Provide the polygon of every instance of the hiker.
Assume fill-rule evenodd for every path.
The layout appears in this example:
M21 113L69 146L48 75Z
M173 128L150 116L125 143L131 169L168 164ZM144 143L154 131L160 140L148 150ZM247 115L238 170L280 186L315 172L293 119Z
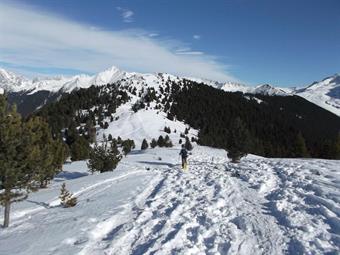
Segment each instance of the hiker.
M185 147L183 143L182 148L179 154L180 156L181 154L182 162L182 168L185 169L187 168L187 162L188 152Z

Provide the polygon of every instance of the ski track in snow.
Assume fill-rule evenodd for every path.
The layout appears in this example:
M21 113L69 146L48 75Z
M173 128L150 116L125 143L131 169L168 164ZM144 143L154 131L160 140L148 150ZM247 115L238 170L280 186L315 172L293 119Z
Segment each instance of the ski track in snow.
M196 146L190 159L188 171L182 171L177 162L178 150L164 149L148 150L146 154L132 155L120 163L121 167L130 170L117 176L90 183L73 192L81 202L114 191L115 185L135 176L148 174L149 178L132 198L121 204L103 211L101 217L87 219L88 226L84 226L73 237L67 238L59 244L48 248L49 254L78 254L82 255L103 254L131 255L148 254L293 254L338 254L340 245L340 201L338 161L291 159L269 159L251 156L246 158L239 164L229 163L225 151ZM37 207L29 210L15 211L18 217L13 219L14 228L28 220L24 215L31 214L32 219L38 211L50 208ZM59 203L57 198L48 204L53 208L57 208ZM0 234L0 245L7 239ZM163 161L154 161L161 154ZM34 248L28 253L34 255Z
M229 164L225 158L213 158L207 161L202 160L208 156L202 153L194 156L190 162L190 170L183 173L179 166L152 170L162 173L162 178L153 182L139 198L139 202L126 208L124 215L129 215L129 219L121 219L122 215L114 215L110 221L115 223L106 233L101 240L96 237L96 245L88 247L79 254L107 254L250 254L303 254L307 253L320 254L324 251L335 252L334 246L339 245L338 236L339 216L338 205L330 205L326 202L322 203L322 198L317 198L309 192L312 188L302 180L296 175L301 165L288 161L277 162L266 159L254 159L239 165ZM327 221L334 229L334 236L325 234L325 230ZM316 212L326 219L312 217ZM314 211L313 202L322 211ZM305 207L299 213L299 208L306 203ZM337 217L327 217L336 212Z

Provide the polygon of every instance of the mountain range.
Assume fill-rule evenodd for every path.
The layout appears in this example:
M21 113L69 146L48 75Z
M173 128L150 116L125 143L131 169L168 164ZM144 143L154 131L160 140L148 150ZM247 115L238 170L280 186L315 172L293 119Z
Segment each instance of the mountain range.
M94 75L81 74L73 76L60 76L29 79L25 77L4 69L0 69L0 94L2 89L8 93L14 102L18 103L18 95L21 101L25 101L25 97L34 101L40 105L35 105L30 110L56 98L63 93L69 93L75 89L84 88L88 88L92 85L99 86L113 83L119 80L130 81L143 81L147 87L155 87L155 84L161 84L165 82L165 79L173 81L183 80L184 78L168 74L149 74L123 71L113 65L112 67L105 70ZM340 116L340 78L339 73L302 88L281 88L266 84L253 87L234 82L227 82L221 83L216 81L194 78L185 78L186 79L211 86L227 92L241 92L247 94L256 94L272 96L276 95L280 96L295 95L302 97L311 102L339 116Z

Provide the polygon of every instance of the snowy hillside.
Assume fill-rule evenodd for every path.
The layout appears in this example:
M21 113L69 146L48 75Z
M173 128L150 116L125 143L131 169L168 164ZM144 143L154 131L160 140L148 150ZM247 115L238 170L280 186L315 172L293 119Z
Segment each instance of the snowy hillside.
M339 247L339 216L340 177L338 167L340 161L293 159L271 159L249 156L239 165L229 163L225 151L196 146L189 160L189 170L184 172L179 168L178 148L162 149L150 149L143 152L137 150L123 159L115 171L101 174L89 175L84 161L64 165L64 170L54 181L50 187L30 195L27 201L13 205L12 224L8 229L0 230L0 254L177 254L337 254ZM60 207L58 197L62 181L78 197L77 207L67 209Z
M101 142L104 134L134 140L137 147L122 160L114 171L90 175L85 161L77 161L63 165L63 170L47 188L31 194L26 201L13 204L11 214L11 226L0 231L0 254L80 254L84 255L103 254L251 254L336 254L340 245L339 236L340 208L339 204L340 184L339 161L314 159L271 159L250 155L237 164L230 163L226 151L194 144L194 149L189 157L189 168L186 172L180 168L179 142L188 125L176 119L170 120L165 112L167 102L166 80L176 81L180 78L167 74L155 74L121 73L112 69L104 75L95 77L103 82L125 75L118 83L120 88L128 94L129 100L121 104L108 115L104 115L102 122L109 124L105 129L96 123L96 139ZM175 147L139 150L143 139L150 140L166 134L164 127L171 127L169 136ZM58 198L62 182L78 198L78 204L71 208L63 208ZM145 106L135 112L132 107L146 95L155 93L157 100L145 101ZM102 98L97 98L103 105L88 106L94 111L101 107L104 114L108 109ZM105 91L109 93L113 86L101 86L97 95L103 95ZM190 139L197 137L198 130L190 128L187 135ZM75 111L85 115L87 110L82 108ZM0 207L0 221L3 220L3 207Z
M147 87L156 87L168 80L177 81L188 79L199 83L203 83L216 88L229 92L240 92L244 93L265 95L272 96L276 95L281 96L296 95L300 96L317 105L340 116L340 98L339 93L340 81L339 74L325 79L321 82L317 82L305 88L298 89L280 88L265 84L254 87L247 86L243 84L232 82L220 82L197 78L189 77L184 78L164 73L158 74L147 74L123 71L113 66L104 71L94 75L81 74L69 77L62 76L43 78L36 78L31 80L13 73L4 69L0 69L0 89L10 92L19 92L23 96L31 95L43 91L48 91L54 93L70 92L76 89L83 88L87 88L94 84L98 86L119 81L124 81L130 83L142 83ZM23 95L21 92L25 92Z
M339 116L340 116L340 75L337 74L327 78L319 82L316 82L309 86L305 88L301 89L295 91L295 94L304 98L311 102L315 103L315 104L328 110Z

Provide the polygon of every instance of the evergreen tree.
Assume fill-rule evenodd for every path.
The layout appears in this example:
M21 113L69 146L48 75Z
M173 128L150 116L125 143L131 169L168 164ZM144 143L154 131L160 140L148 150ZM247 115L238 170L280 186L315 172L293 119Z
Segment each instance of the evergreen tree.
M146 139L143 139L141 147L141 150L144 150L148 148L149 147L148 143Z
M130 152L131 152L131 150L135 148L135 144L133 140L128 139L123 141L121 142L123 143L121 143L123 151L125 156Z
M155 148L157 145L157 141L153 138L150 144L151 148Z
M165 142L163 136L159 136L158 140L157 141L157 145L160 147L164 147L165 146Z
M92 173L96 171L100 172L100 173L108 171L111 171L116 168L117 165L121 159L121 155L120 154L116 143L114 142L111 143L111 146L108 146L108 141L104 141L101 145L96 144L93 149L90 150L89 160L87 164L89 168Z
M171 133L171 131L170 127L166 127L165 125L164 129L164 133L165 132L169 134Z
M294 158L295 157L301 157L305 158L310 156L309 155L305 142L305 140L302 135L300 131L296 137L296 139L292 149Z
M113 139L112 134L109 134L108 137L108 141L112 141Z
M53 140L52 135L47 123L39 117L32 117L26 124L25 122L24 131L29 134L31 147L34 152L35 156L29 163L29 167L35 170L37 184L39 188L45 188L47 185L61 169L64 162L67 156L65 147L60 140Z
M336 159L340 159L340 133L339 131L337 138L334 143L334 153L333 158Z
M173 147L172 141L171 141L169 136L167 135L166 134L164 141L164 146L167 147Z
M94 143L96 140L96 128L94 126L92 121L90 120L89 119L86 123L85 129L87 132L87 136L90 143Z
M70 148L71 160L74 161L88 159L90 147L88 142L83 136L79 136L75 141L75 142L71 144Z
M231 158L232 162L234 163L238 163L243 156L247 155L249 149L248 145L249 137L249 133L242 120L238 117L232 121L229 132L228 139L228 157Z
M61 205L66 208L69 207L74 207L77 203L77 198L73 196L73 194L69 192L66 188L66 184L64 183L63 183L61 188L61 192L59 198L61 202Z
M188 137L185 137L185 145L184 145L186 149L186 150L190 151L194 148L193 147Z
M8 111L6 99L0 95L0 186L2 190L0 194L0 204L5 207L4 214L4 227L9 227L10 207L13 202L21 201L27 198L29 192L38 189L37 182L42 174L41 169L37 169L37 162L41 160L43 165L47 168L43 175L53 175L62 163L65 157L64 153L58 143L53 143L49 134L46 123L43 123L41 119L35 119L27 123L23 122L20 116L16 111L15 105ZM48 139L41 139L45 134ZM48 158L44 162L44 157Z

